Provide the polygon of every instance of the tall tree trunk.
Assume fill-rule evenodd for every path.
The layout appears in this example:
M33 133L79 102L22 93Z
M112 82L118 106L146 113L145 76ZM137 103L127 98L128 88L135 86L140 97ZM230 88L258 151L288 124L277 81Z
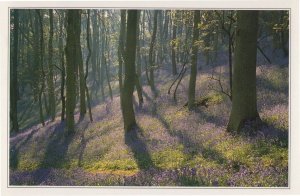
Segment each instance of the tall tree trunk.
M10 116L12 124L11 131L18 132L19 130L18 119L17 115L18 113L17 106L17 102L18 86L17 79L18 73L17 75L18 57L18 41L19 21L19 13L17 9L13 9L13 18L14 16L13 22L14 26L13 33L13 51L11 52L12 56L11 71L11 76L10 80L11 84L10 91Z
M62 15L60 19L60 26L59 49L60 53L61 71L61 90L60 88L61 100L62 105L61 114L61 121L64 121L65 117L65 97L64 93L65 87L65 64L64 57L63 40L63 25L64 15L62 12Z
M228 131L239 131L244 125L245 121L250 120L256 120L261 121L257 109L256 84L256 67L257 41L258 19L258 11L238 11L237 14L236 47L234 57L233 91L232 108L229 121L227 128Z
M199 33L198 24L200 21L200 12L199 10L195 10L194 13L194 21L193 36L193 40L192 44L193 44L192 48L191 67L191 71L189 83L188 103L188 108L191 109L194 107L195 99L196 78L197 76L197 65L198 47L196 44L196 43L199 38Z
M76 43L80 41L81 18L80 14L80 10L67 10L67 31L66 54L66 59L67 65L66 72L67 70L66 83L66 111L67 129L67 133L70 134L74 133L75 129L74 124L74 112L76 103L75 101L76 89L75 84L76 86L76 75L78 67L78 59L74 58L74 54L76 54L77 55L80 48L77 47L81 46Z
M111 100L113 100L112 87L111 89L110 78L110 73L109 69L110 65L109 67L110 61L110 55L109 40L107 36L107 34L109 34L108 30L107 32L106 30L106 48L107 54L104 58L104 62L106 75L107 83L109 88L109 92Z
M158 10L155 10L154 13L154 19L153 32L150 45L149 54L149 70L150 74L149 78L151 90L156 98L157 94L155 87L154 80L154 48L156 37L157 30L157 26Z
M176 54L175 43L174 43L176 39L177 23L176 25L174 19L173 21L172 37L172 39L173 41L171 53L172 65L172 71L173 75L177 75L176 57Z
M124 53L125 53L124 48L125 31L126 29L126 12L125 10L121 10L121 19L120 30L119 39L118 52L118 56L119 66L118 71L119 85L120 95L121 97L121 93L123 84L123 69Z
M135 82L135 58L136 54L137 26L137 10L128 10L127 26L126 45L125 71L125 76L124 85L122 89L122 98L121 102L122 106L122 113L124 122L124 126L125 132L127 132L131 130L136 124L135 116L134 112L133 103L133 94Z
M136 69L137 69L135 81L136 88L139 101L139 106L142 106L143 102L142 88L140 80L141 74L141 65L140 48L140 41L139 37L140 33L139 27L140 11L138 11L137 22L138 20L137 31L137 41L136 64Z
M43 65L44 49L44 42L43 23L43 15L40 10L36 10L36 12L38 16L40 26L38 31L38 25L36 22L36 32L40 31L39 32L40 37L39 39L40 47L37 46L37 48L39 48L38 56L36 57L37 59L37 66L38 66L42 67L37 69L40 70L41 70L40 84L38 84L42 86L39 89L38 101L39 105L40 120L43 126L45 125L44 120L42 104L42 94L44 93L45 83L45 74ZM46 111L48 111L47 106L47 104L45 104ZM44 97L45 98L46 98L45 94Z
M48 51L49 55L48 64L49 68L48 79L48 93L49 99L48 97L49 103L49 111L51 118L52 121L54 121L55 117L55 113L56 109L54 88L53 73L53 64L52 60L53 54L53 47L52 43L53 37L53 9L49 9L50 26L49 35Z
M90 98L89 92L87 84L88 70L88 68L89 60L91 56L90 39L90 10L87 10L88 14L87 19L87 29L86 33L87 35L87 39L86 37L87 43L88 55L86 61L86 69L84 81L85 81L85 87L87 99L88 108L89 112L90 119L91 123L93 121L91 109Z
M85 80L83 64L83 60L80 41L81 28L79 28L77 33L79 34L79 39L77 40L76 38L76 47L77 51L76 56L78 58L77 62L78 61L79 80L80 92L80 116L83 117L86 113L86 104L85 100L86 96L85 91L86 93L86 87L85 89L86 84ZM81 18L78 20L80 20L79 22L81 25Z

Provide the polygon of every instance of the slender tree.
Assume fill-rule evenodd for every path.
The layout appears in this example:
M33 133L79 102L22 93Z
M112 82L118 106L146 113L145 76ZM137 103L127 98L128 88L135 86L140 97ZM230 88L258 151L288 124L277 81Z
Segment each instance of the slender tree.
M64 95L65 87L65 64L64 55L65 57L63 46L63 24L64 12L63 10L60 16L59 14L60 19L59 21L60 25L59 38L59 51L60 55L61 69L61 86L60 93L62 106L61 111L61 121L64 121L65 117L65 93Z
M134 112L133 103L133 94L135 82L135 61L136 51L137 29L137 10L128 10L127 24L126 47L125 56L125 74L124 85L122 89L122 97L121 101L122 109L122 113L124 121L124 126L125 132L127 132L131 130L136 124L135 116Z
M125 53L124 48L125 31L126 29L126 12L125 10L121 10L121 20L120 29L119 38L118 53L119 69L118 68L119 85L120 93L122 88L123 82L123 69L124 53Z
M154 13L154 18L153 31L151 39L150 47L149 52L149 70L150 74L149 79L151 89L154 94L155 98L157 95L157 93L155 88L154 77L154 67L155 69L154 60L154 47L156 38L157 30L157 24L158 14L158 10L155 10Z
M172 64L172 71L173 75L177 75L176 57L176 51L175 47L176 37L177 29L177 25L175 21L176 16L175 14L175 18L174 16L172 23L173 21L172 37L173 42L171 43L173 43L172 46L171 54ZM176 14L176 11L175 12Z
M48 78L47 76L48 82L48 94L49 106L49 111L51 118L52 121L54 121L55 117L55 111L56 109L54 88L53 73L53 33L53 9L49 9L49 17L50 25L49 34L48 51L49 55L48 60Z
M18 86L17 79L18 73L17 75L18 57L18 41L19 21L19 12L16 8L13 11L13 38L13 49L11 53L12 55L11 71L11 75L10 82L11 80L10 95L10 116L12 123L11 131L13 131L18 132L19 130L18 120L17 113L18 113L17 106L17 102Z
M79 28L78 31L75 32L78 33L79 38L77 39L75 39L76 47L76 56L78 63L79 78L80 94L80 116L83 117L86 113L86 100L85 102L86 94L86 89L85 87L86 85L84 73L83 62L82 54L80 40L81 28ZM79 22L81 25L81 17L78 19L80 20Z
M198 45L196 45L196 43L199 38L199 32L198 25L200 21L200 12L199 10L195 10L194 13L194 21L193 36L193 40L192 44L193 44L192 48L191 67L191 71L189 83L188 102L188 108L191 109L194 107L195 99L196 78L197 76L197 63L198 57L197 59L198 51Z
M88 70L89 60L91 56L90 38L90 10L87 10L87 20L86 35L87 35L86 39L87 43L88 53L86 61L86 70L84 79L86 94L87 101L89 113L91 123L93 121L91 109L90 99L89 90L87 84Z
M232 108L229 121L227 128L228 131L239 131L244 125L245 121L250 120L260 120L260 118L257 109L256 84L256 60L257 42L258 20L258 11L238 11L237 14L236 46L234 57L233 85L232 94L233 92L232 101Z
M140 36L139 23L140 22L138 22L137 29L137 42L136 62L136 75L135 84L139 101L139 106L142 106L143 102L142 87L140 80L141 74L141 64L140 47L140 43L139 34ZM140 11L138 11L138 18L137 20L139 21L140 19Z
M38 97L39 108L40 120L43 126L45 125L44 120L43 110L42 103L42 94L44 93L45 85L44 78L45 80L45 74L43 65L44 53L44 44L43 17L43 13L41 13L41 10L36 10L37 15L39 20L39 27L37 22L35 22L35 31L37 36L40 35L40 37L36 39L36 47L35 58L36 66L39 68L36 70L40 71L41 69L41 73L39 73L39 83L38 85L42 87L37 87L39 88ZM48 111L47 103L46 103L45 104L46 111ZM44 100L46 101L46 96L43 97L45 98Z

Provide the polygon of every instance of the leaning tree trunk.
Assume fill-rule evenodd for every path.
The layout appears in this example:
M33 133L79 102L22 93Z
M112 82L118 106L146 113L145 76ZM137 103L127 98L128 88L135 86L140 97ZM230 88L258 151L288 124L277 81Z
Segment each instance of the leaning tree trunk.
M260 118L257 109L256 82L256 61L257 41L258 19L258 11L237 11L237 17L236 44L234 58L233 85L232 108L229 121L227 128L228 131L240 131L244 125L245 121L250 120L256 120L260 121Z
M93 121L91 109L90 98L89 91L87 85L88 69L89 60L91 56L90 38L90 10L88 10L87 24L86 35L87 33L86 42L87 40L88 55L86 61L86 69L84 81L85 83L85 87L87 99L88 108L89 112L90 119L91 123Z
M49 37L48 50L49 55L48 64L48 71L49 69L47 80L48 78L48 93L49 107L49 111L51 118L52 121L54 121L55 117L55 113L56 109L54 88L53 73L53 64L52 60L53 54L53 47L52 43L53 37L53 9L49 9L50 23Z
M12 55L11 74L11 78L10 97L10 116L12 124L11 131L19 132L19 128L17 114L17 98L18 92L17 75L18 55L18 41L19 21L19 13L17 9L16 8L13 12L13 18L14 16L13 22L14 26L13 33L13 48Z
M197 63L198 47L196 44L196 43L199 38L199 33L198 24L200 21L200 12L199 10L195 10L194 13L194 21L193 36L193 40L192 45L193 43L192 50L192 54L191 61L192 59L191 66L191 71L189 84L188 101L188 108L191 109L194 107L195 99L196 78L197 76Z
M81 21L80 10L68 10L67 13L67 31L66 54L66 59L67 65L66 70L67 74L66 79L66 111L67 129L67 133L69 134L74 133L75 129L74 124L74 113L76 102L76 85L76 75L78 67L78 59L74 58L74 54L78 54L79 49L80 45L79 46L76 42L80 41L80 35Z
M136 124L135 115L133 107L133 94L135 82L135 61L136 51L137 29L137 10L128 10L127 26L126 45L125 71L125 74L124 85L122 89L122 97L121 101L122 109L122 113L124 122L124 126L125 132L127 132L131 130Z

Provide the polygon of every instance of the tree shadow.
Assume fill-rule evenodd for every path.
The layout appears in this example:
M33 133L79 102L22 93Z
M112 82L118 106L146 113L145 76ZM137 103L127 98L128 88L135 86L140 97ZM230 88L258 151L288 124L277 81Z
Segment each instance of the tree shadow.
M199 153L203 154L202 155L205 159L209 159L215 161L220 164L226 163L227 159L220 153L214 149L212 148L207 147L200 143L196 142L190 137L186 131L176 130L171 130L171 128L168 122L159 114L157 114L156 117L162 124L168 133L170 135L177 138L184 148L184 152L189 154L193 156Z
M58 124L57 124L55 128L51 134L48 139L49 141L47 145L43 159L40 163L39 167L39 171L37 171L37 175L34 176L34 180L35 184L40 184L47 179L48 176L50 172L49 168L62 168L68 163L68 159L66 155L68 150L69 145L74 137L75 134L70 135L66 135L64 131L65 123L66 122L62 122Z
M22 142L18 143L15 144L10 147L9 158L9 165L11 169L17 169L19 164L19 157L20 149L25 145L31 140L33 136L39 129L34 129L27 135L26 139L23 139Z
M224 120L223 118L218 116L210 115L204 112L201 108L202 106L198 107L197 107L192 110L197 114L197 115L199 119L203 119L206 122L214 124L217 126L224 126L225 124L224 125Z
M256 79L256 83L259 88L263 89L267 89L273 92L279 92L285 94L287 97L288 95L289 88L288 86L288 82L287 85L279 86L277 86L269 80L263 77L257 77Z
M139 169L144 170L150 168L155 168L155 166L151 158L151 156L148 148L145 141L141 128L137 125L131 131L127 132L125 132L125 144L132 150L135 159L139 168Z

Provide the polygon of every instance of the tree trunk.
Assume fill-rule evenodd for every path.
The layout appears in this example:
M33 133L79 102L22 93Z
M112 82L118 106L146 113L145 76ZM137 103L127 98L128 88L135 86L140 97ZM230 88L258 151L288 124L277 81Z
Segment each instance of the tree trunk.
M156 98L157 94L155 87L154 80L154 58L153 58L155 39L156 41L157 26L158 10L155 10L154 13L154 19L153 32L150 45L149 54L149 70L150 74L149 78L151 90Z
M76 42L76 54L78 65L79 77L80 95L80 117L83 117L86 113L86 104L85 100L86 96L85 94L86 90L85 86L86 86L85 76L84 75L83 60L80 41L81 28L77 31L75 32L79 34L78 36L79 38L75 40ZM81 18L79 18L79 24L81 24Z
M196 44L196 43L199 38L199 33L198 24L200 21L200 12L199 10L195 10L194 13L194 21L193 36L193 40L192 44L193 44L192 48L191 67L191 71L189 83L188 103L188 107L190 110L194 107L195 99L196 78L197 76L197 63L198 47Z
M128 10L127 26L126 45L125 71L125 76L124 85L122 89L122 98L121 102L122 108L122 113L124 122L124 126L125 132L127 132L131 130L136 124L135 116L134 112L133 103L133 94L135 82L135 58L136 54L137 26L137 10Z
M173 42L172 47L171 53L172 63L172 71L173 75L177 75L176 57L176 52L175 45L174 41L175 43L176 38L177 24L176 26L175 21L173 21L172 39Z
M76 89L75 84L76 86L76 75L78 67L78 59L74 58L74 54L78 54L78 52L80 48L77 47L81 46L76 43L80 41L81 18L80 14L80 10L68 10L67 13L67 31L66 54L66 59L67 65L66 72L67 70L66 85L66 110L67 130L67 134L71 134L75 132L74 121L74 112L76 103L75 101Z
M245 121L250 120L256 120L261 121L257 109L256 84L256 67L257 41L258 19L258 11L238 11L237 14L236 47L234 57L233 91L232 108L229 121L227 128L228 131L240 131L244 125Z
M120 31L119 38L118 55L119 66L118 73L119 83L120 97L121 95L122 88L123 82L123 70L124 52L124 40L126 24L126 12L125 10L121 10L121 18Z
M50 25L49 35L48 52L49 53L48 66L49 71L48 76L48 93L49 99L48 97L49 103L49 111L51 118L52 121L54 121L55 117L55 111L56 109L54 88L53 75L53 64L52 60L53 54L53 47L52 43L53 37L53 9L49 9Z
M59 47L60 54L61 68L61 87L60 91L61 97L62 108L61 115L61 121L64 121L65 117L65 97L64 93L65 87L65 72L64 57L63 40L63 19L64 14L62 14L62 17L60 19L60 30Z
M87 28L86 32L87 36L86 40L87 40L88 55L86 61L86 69L84 81L85 83L85 87L87 99L88 108L89 112L90 119L91 123L93 121L91 109L90 99L89 92L87 84L88 70L88 68L89 60L91 56L90 39L90 10L87 10L88 14L87 19Z
M140 48L140 41L139 37L140 33L139 27L140 11L138 11L137 22L138 20L137 31L137 36L136 59L136 69L137 69L135 81L136 88L139 101L139 106L142 106L143 102L142 87L140 79L141 75L141 65Z
M111 100L113 100L112 87L111 89L110 78L110 73L109 69L110 65L109 67L110 61L110 56L109 41L108 37L106 37L106 43L106 48L107 54L104 58L104 62L106 75L107 83L109 88L109 92ZM106 35L107 36L108 33L109 35L109 32L106 32Z
M44 79L45 81L45 74L43 66L44 48L43 21L43 15L42 15L40 10L36 10L37 15L38 15L40 27L39 25L39 29L40 28L38 31L38 25L36 22L36 32L40 31L39 32L40 38L38 39L40 44L40 47L37 46L37 50L40 52L36 52L37 56L36 58L37 60L37 66L39 66L42 68L38 68L38 71L42 70L41 71L41 73L38 73L42 76L39 76L39 80L38 81L42 84L38 84L38 86L41 85L41 87L39 89L38 96L39 110L40 116L40 120L43 126L45 125L44 120L42 104L42 95L44 92L45 84ZM45 104L46 111L48 111L47 108L47 104ZM44 97L45 98L46 98L45 94Z
M14 10L13 11L13 18L14 16L13 22L14 26L13 33L13 43L12 60L11 69L11 76L10 80L11 84L10 91L10 116L12 124L11 131L18 132L19 130L18 120L17 113L18 115L17 105L17 101L18 87L17 78L18 54L18 41L19 21L19 13L17 9L16 9Z

